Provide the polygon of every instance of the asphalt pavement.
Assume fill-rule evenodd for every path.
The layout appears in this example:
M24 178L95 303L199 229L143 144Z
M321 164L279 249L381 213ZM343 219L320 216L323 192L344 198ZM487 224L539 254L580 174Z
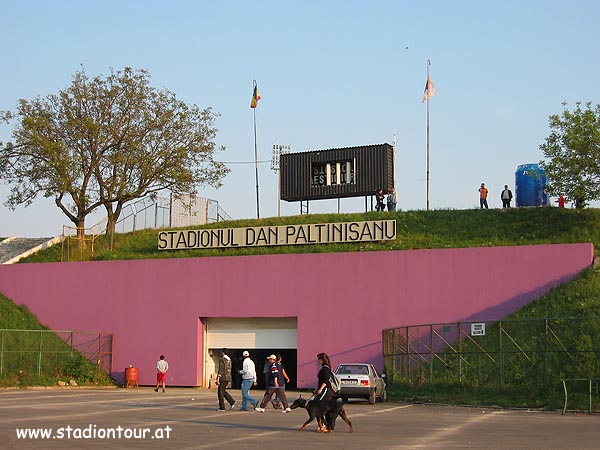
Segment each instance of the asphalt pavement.
M224 449L306 449L312 446L345 449L494 449L595 450L600 448L600 415L548 412L426 405L386 402L373 405L360 401L350 402L344 406L354 426L354 433L348 433L348 425L339 418L333 433L316 433L316 423L311 423L303 433L297 430L307 418L306 410L298 409L286 414L269 406L266 412L240 411L241 393L235 390L230 391L237 402L236 409L218 412L216 390L181 388L167 388L166 393L154 392L151 388L141 387L132 389L83 389L73 388L33 390L0 390L0 449L101 449L112 448L141 449L179 449L186 450L219 448ZM287 392L290 401L300 396L298 392ZM261 391L252 391L256 398L262 398Z

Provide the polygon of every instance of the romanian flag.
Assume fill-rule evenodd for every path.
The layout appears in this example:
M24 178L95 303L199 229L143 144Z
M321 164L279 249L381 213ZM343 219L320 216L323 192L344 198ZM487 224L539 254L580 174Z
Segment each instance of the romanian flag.
M261 98L259 90L258 90L256 81L254 81L254 86L253 93L250 106L252 108L256 108L258 104L258 102Z
M422 102L424 102L434 95L435 95L435 86L431 78L431 74L429 74L426 83Z

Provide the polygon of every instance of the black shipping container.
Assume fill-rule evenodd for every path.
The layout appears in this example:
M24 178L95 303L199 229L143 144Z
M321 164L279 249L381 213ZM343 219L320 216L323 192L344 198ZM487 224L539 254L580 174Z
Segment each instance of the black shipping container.
M389 192L394 185L394 149L389 143L373 145L332 149L282 154L280 159L281 177L281 199L288 201L298 201L365 196L373 195L379 189Z

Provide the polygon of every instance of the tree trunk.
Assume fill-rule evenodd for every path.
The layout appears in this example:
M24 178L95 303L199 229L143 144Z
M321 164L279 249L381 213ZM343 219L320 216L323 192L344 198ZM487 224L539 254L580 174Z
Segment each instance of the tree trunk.
M107 218L106 235L113 235L115 231L116 223L116 221L114 213L112 209L112 205L110 203L109 205L105 205L105 207L107 214Z
M76 221L74 222L77 228L77 237L83 239L85 236L85 217L77 217Z
M123 206L121 202L117 202L115 209L112 208L112 203L104 204L107 214L107 220L106 235L110 235L115 233L116 225L119 219Z

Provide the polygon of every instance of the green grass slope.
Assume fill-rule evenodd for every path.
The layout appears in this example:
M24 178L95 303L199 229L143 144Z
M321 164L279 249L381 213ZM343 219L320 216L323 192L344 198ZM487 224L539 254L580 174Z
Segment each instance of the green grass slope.
M378 219L395 219L397 223L397 237L395 241L314 245L161 251L157 249L158 241L157 236L158 230L144 230L134 233L118 234L114 236L113 251L109 247L110 239L106 236L98 237L94 244L94 257L91 257L90 244L86 241L86 251L81 252L73 241L67 246L58 245L30 256L20 262L50 262L63 260L109 260L244 255L287 253L307 253L390 250L522 245L537 244L593 242L597 248L600 241L600 209L579 210L552 208L513 208L509 210L447 210L344 214L324 214L221 222L193 228L217 228L358 221Z
M0 357L0 386L19 387L37 385L56 385L58 380L67 382L73 379L80 385L109 385L113 383L108 376L100 371L94 364L54 333L50 333L24 305L18 306L11 300L0 294Z

